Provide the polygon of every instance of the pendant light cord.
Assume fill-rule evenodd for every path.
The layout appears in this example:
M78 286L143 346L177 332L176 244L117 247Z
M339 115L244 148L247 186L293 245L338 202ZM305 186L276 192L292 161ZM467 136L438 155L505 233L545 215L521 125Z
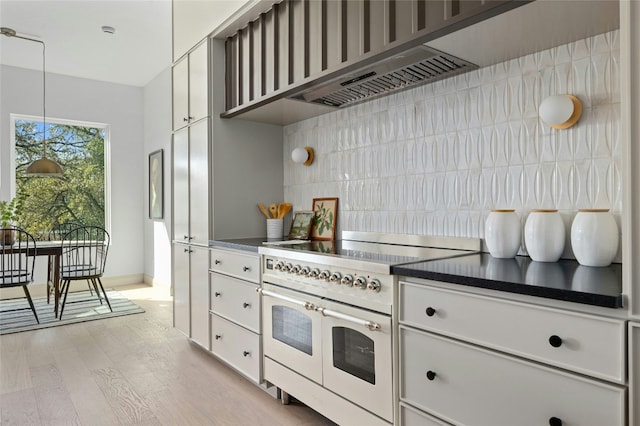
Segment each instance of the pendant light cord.
M22 39L42 44L43 54L42 52L43 62L43 125L42 137L43 147L43 158L46 158L46 98L46 47L44 41L31 38L23 36L16 34L14 30L13 33L9 34L5 32L2 33L8 36Z
M43 134L42 138L43 142L43 158L46 158L46 147L47 143L46 136L46 70L45 66L46 62L45 50L45 43L41 40L42 45L43 59Z

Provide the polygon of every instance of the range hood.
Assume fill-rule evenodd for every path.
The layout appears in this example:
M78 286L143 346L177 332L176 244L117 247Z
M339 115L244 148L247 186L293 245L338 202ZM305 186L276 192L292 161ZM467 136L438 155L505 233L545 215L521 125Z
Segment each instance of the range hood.
M393 56L376 62L372 64L313 86L289 98L334 107L344 107L379 96L387 95L392 92L432 82L476 69L479 67L472 63L424 45L420 45Z

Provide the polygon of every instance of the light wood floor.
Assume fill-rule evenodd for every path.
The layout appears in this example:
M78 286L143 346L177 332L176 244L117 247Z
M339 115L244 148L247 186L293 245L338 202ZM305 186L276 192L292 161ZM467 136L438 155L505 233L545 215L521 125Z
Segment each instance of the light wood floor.
M172 328L172 301L161 291L145 286L128 286L116 288L145 309L147 313L0 336L0 424L5 425L115 425L123 424L166 425L332 425L329 421L296 401L285 407L277 400L227 367Z

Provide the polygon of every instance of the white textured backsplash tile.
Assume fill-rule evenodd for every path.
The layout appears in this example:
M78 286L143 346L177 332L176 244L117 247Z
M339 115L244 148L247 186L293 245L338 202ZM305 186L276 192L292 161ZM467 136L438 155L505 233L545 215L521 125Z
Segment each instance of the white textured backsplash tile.
M578 208L611 208L618 222L622 204L621 136L620 132L619 33L613 31L416 88L377 99L287 126L284 133L285 171L284 175L285 197L298 210L310 209L313 198L339 196L338 231L345 230L484 237L484 222L491 208L515 208L524 223L530 210L537 208L557 208L569 226ZM537 112L540 101L551 94L575 94L583 104L583 114L577 125L567 130L554 130L542 123ZM295 147L313 146L317 158L309 168L292 163L288 156ZM572 255L569 246L564 255Z

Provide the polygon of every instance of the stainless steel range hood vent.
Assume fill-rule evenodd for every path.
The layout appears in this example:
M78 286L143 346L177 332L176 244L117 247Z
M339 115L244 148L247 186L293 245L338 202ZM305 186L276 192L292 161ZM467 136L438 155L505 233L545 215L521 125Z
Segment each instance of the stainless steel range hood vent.
M479 67L469 62L440 51L422 45L406 51L399 55L395 55L349 73L311 87L291 97L291 98L330 106L339 107L347 106L379 96L386 95L394 91L432 82L476 69Z

